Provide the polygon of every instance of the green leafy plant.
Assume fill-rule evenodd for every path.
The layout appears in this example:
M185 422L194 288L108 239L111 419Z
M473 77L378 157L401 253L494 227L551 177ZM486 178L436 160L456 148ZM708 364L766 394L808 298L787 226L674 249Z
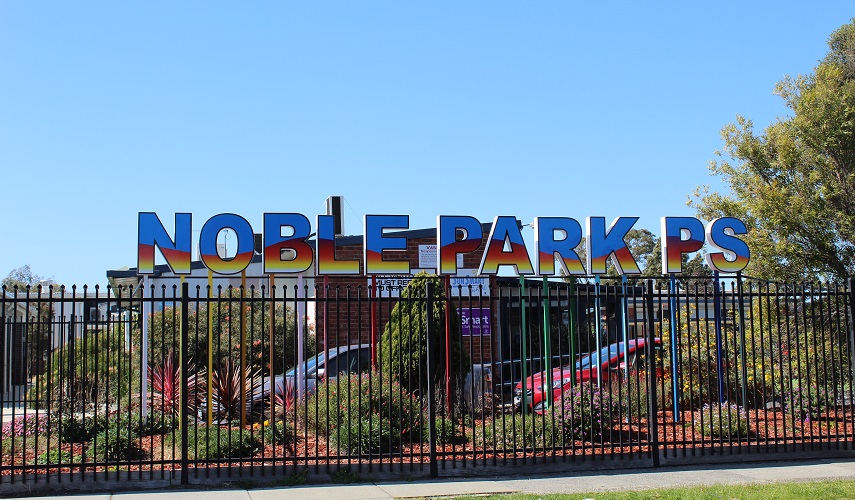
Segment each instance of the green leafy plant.
M85 455L88 461L103 463L119 462L142 459L145 455L138 442L139 438L138 433L119 422L117 425L111 425L95 435L86 448Z
M827 409L831 396L827 390L821 385L813 384L807 385L803 385L796 383L786 395L785 406L788 412L796 415L796 417L805 422L818 419Z
M56 465L73 463L80 461L80 457L76 456L72 453L68 451L60 449L53 449L40 454L36 457L35 462L36 465Z
M471 360L465 351L455 308L448 308L451 315L449 319L450 357L451 366L445 366L445 336L439 334L432 342L432 360L435 366L427 367L427 323L432 323L434 332L445 331L446 298L444 281L438 277L421 272L416 274L403 291L400 299L391 311L390 318L384 329L378 348L378 353L383 373L394 375L408 391L413 392L427 386L427 373L434 373L434 382L438 383L448 370L453 374L454 386L462 389L463 376L471 371ZM429 281L433 283L432 302L432 310L428 311L427 306L426 285Z
M749 422L747 412L741 407L737 405L725 402L721 403L706 404L695 416L696 426L704 436L722 439L743 439L748 437L749 427Z
M249 457L261 446L258 440L248 429L209 426L188 427L188 434L191 440L190 449L190 457L196 460L206 460L225 459Z
M266 422L262 430L263 441L268 444L281 445L287 444L293 441L295 434L291 422L284 419L279 419L273 422Z
M494 446L498 449L513 450L520 450L547 447L561 444L561 430L552 417L530 413L526 415L516 413L512 414L498 415L491 420L484 421L475 432L476 442L481 446Z
M59 425L56 431L61 442L66 443L82 443L88 441L99 432L103 430L105 424L104 419L95 414L89 415L66 415L59 418Z
M398 382L389 380L387 376L381 379L378 372L372 371L367 373L357 374L325 384L321 384L307 406L307 417L310 427L316 428L324 435L329 428L329 435L342 453L375 453L383 449L400 445L402 441L409 438L419 441L423 440L421 425L425 420L419 400L404 390Z
M442 445L451 444L458 444L465 440L465 435L459 424L448 418L437 417L435 420L436 438L438 444Z

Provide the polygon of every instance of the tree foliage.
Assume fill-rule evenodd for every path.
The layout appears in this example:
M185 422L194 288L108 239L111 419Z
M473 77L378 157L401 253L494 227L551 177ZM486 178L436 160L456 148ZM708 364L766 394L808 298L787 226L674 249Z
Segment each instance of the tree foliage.
M833 32L828 41L830 51L811 74L786 78L777 84L775 91L791 111L791 115L780 118L760 133L755 132L753 121L741 116L722 130L724 149L716 154L721 158L710 163L711 174L721 177L730 187L731 194L710 193L706 188L698 189L688 203L696 207L700 217L707 219L723 216L737 217L746 223L749 234L742 236L751 249L753 256L746 273L769 279L843 278L855 271L855 20Z
M399 302L395 305L380 340L379 355L383 371L395 375L406 390L413 391L426 388L428 371L427 358L427 325L430 321L435 336L431 343L432 348L431 357L433 364L431 371L434 375L434 382L440 382L447 368L445 360L446 344L446 311L451 315L448 322L449 328L451 372L455 378L461 378L471 369L471 361L464 350L457 313L454 308L446 308L445 288L442 278L421 272L413 278L402 292ZM427 307L426 285L429 280L433 282L433 308L428 312Z
M29 264L26 264L10 271L8 275L0 281L0 286L5 286L10 293L17 286L19 293L23 293L27 287L35 287L40 284L46 287L54 284L51 278L45 278L33 272Z
M641 270L641 277L661 277L663 273L661 259L661 239L646 229L633 229L628 231L625 238L626 244ZM709 268L705 265L703 254L699 252L690 257L688 254L682 256L683 268L682 275L691 276L710 276ZM606 277L620 277L611 257L608 262ZM584 241L575 249L581 260L585 260L587 251Z

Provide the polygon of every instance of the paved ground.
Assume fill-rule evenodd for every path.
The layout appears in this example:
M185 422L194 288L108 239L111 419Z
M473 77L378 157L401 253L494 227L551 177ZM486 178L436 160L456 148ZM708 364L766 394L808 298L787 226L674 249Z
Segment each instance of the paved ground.
M574 473L566 476L557 474L537 477L491 479L487 480L447 479L428 481L369 483L350 485L311 485L273 488L204 490L180 489L43 497L47 499L142 500L261 500L294 498L303 500L366 499L381 499L455 496L459 495L511 493L517 492L534 494L599 492L621 490L640 490L656 488L698 485L737 484L848 479L855 480L855 459L826 459L818 460L739 465L712 465L697 467L665 467L654 470Z

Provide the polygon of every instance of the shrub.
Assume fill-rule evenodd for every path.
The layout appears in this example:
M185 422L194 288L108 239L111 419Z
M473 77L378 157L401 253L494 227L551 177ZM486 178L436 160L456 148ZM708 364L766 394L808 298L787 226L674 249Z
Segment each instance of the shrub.
M696 417L696 421L699 423L698 428L703 436L723 439L744 438L748 437L749 425L747 412L741 407L735 404L723 403L705 404Z
M398 382L389 380L387 375L382 381L377 371L365 372L320 385L307 406L307 417L310 427L316 428L324 435L329 428L329 436L338 446L340 453L374 453L390 446L399 446L403 439L412 438L420 441L424 438L419 427L424 420L418 399L404 390Z
M494 446L498 449L517 450L544 448L562 444L561 428L550 415L540 415L531 413L524 415L517 413L509 415L497 415L491 420L485 420L475 432L475 439L478 445L489 447Z
M465 435L458 424L448 418L437 417L435 420L436 438L438 444L442 445L459 443L465 440Z
M833 403L831 396L823 386L817 385L803 386L795 384L786 395L785 404L786 410L801 420L805 422L819 418L826 410L829 402Z
M188 427L188 435L191 440L189 453L191 458L195 460L214 460L247 457L251 456L260 446L258 439L248 430L239 428L230 428L211 426Z
M138 436L143 436L162 435L178 427L178 417L170 414L163 414L156 411L148 414L144 420L140 411L119 412L108 420L106 425L112 428L119 428L124 429Z
M40 454L36 457L35 462L36 465L55 465L66 464L80 461L80 457L74 455L69 451L58 449L54 449Z
M139 435L134 430L122 425L111 425L94 436L86 449L85 455L88 460L103 463L130 461L144 458L145 454L138 444Z
M338 446L340 452L354 454L377 454L382 450L391 448L393 440L390 422L375 413L363 414L358 413L349 415L336 428L331 431L331 438Z
M561 412L556 412L555 416L566 440L584 440L593 441L601 438L606 440L610 439L609 431L614 420L618 418L618 403L607 390L601 389L588 381L577 385L570 390L563 393L561 403Z
M59 440L64 443L82 443L89 440L99 432L103 430L105 423L103 419L96 415L84 415L80 416L72 415L67 415L60 418L60 424L57 430Z
M287 444L293 441L295 434L290 422L283 419L281 419L263 426L262 436L265 443L273 445L282 445Z
M48 370L38 376L34 385L28 390L26 398L37 403L40 408L47 408L49 404L52 411L73 412L84 411L96 401L99 405L114 404L126 398L128 394L139 390L139 378L132 373L132 367L139 366L138 353L132 353L125 349L125 338L122 323L118 323L112 328L94 331L87 331L82 338L74 338L68 345L53 350L48 361ZM61 402L62 408L57 407Z
M400 299L391 311L390 318L384 329L378 348L378 353L383 372L393 374L410 392L427 385L427 322L432 322L434 332L445 332L446 299L444 281L439 277L420 272L414 276L405 289L401 292ZM451 316L449 320L451 345L451 371L454 375L456 386L462 387L463 376L471 370L471 360L464 350L459 322L455 308L449 308ZM434 366L429 368L434 374L434 382L438 383L447 369L445 365L445 335L438 335L432 345L432 358ZM427 311L426 283L433 281L433 311Z

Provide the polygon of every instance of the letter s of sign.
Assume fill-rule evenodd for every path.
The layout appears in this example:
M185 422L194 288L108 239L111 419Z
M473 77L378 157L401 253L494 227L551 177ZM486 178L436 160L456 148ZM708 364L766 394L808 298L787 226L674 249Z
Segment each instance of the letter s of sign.
M750 261L750 249L744 241L735 236L747 234L747 228L741 220L731 217L725 217L712 220L706 225L706 239L708 244L720 252L709 252L706 257L707 264L713 269L723 273L735 273L744 269ZM731 258L727 258L728 253Z

